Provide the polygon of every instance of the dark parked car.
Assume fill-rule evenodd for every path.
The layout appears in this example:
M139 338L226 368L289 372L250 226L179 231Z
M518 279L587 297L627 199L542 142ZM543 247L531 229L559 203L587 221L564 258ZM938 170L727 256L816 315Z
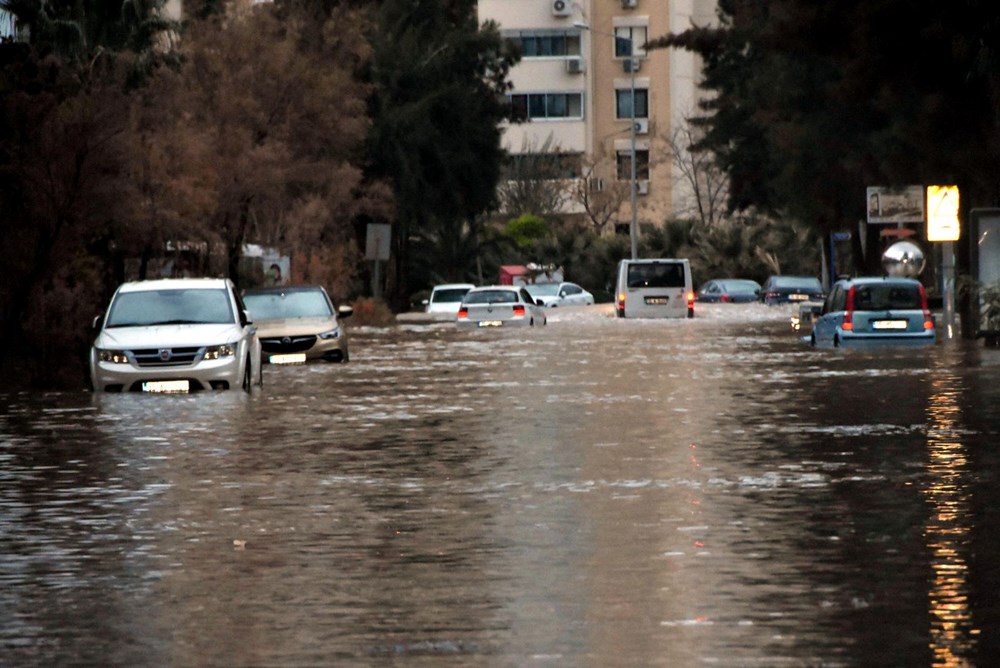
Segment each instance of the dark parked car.
M763 303L770 305L788 303L796 303L808 301L823 301L825 295L821 283L817 278L805 276L792 276L776 275L768 278L760 292L760 298Z
M761 288L760 284L753 280L728 278L726 279L714 279L703 284L696 295L697 301L711 303L744 303L758 301Z

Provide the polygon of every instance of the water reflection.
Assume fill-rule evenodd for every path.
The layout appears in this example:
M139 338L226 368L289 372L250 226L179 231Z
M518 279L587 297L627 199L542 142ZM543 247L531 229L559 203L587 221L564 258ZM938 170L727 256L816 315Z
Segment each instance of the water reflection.
M968 556L971 528L969 480L970 474L966 448L962 438L962 402L966 392L963 379L951 369L939 364L929 379L930 391L927 413L928 481L925 493L932 510L926 529L927 544L932 553L933 576L930 583L929 606L931 624L930 635L934 666L949 667L970 665L975 652L979 630L975 628L969 604L969 573Z

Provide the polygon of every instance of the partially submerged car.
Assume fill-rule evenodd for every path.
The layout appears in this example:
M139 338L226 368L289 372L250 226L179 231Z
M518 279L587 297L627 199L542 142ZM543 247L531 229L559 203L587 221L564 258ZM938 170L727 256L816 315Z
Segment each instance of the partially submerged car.
M825 295L822 285L818 278L807 276L796 276L776 275L768 278L760 291L760 299L763 303L771 305L812 301L820 302L824 299Z
M227 279L190 279L186 278L129 282L122 284L116 291L105 314L94 319L94 326L98 331L90 356L90 378L94 391L101 392L184 392L209 389L222 390L240 387L249 392L253 384L261 384L261 351L256 329L232 283Z
M543 308L522 286L497 285L473 288L465 296L457 314L456 323L459 328L476 328L511 327L545 325L547 321Z
M469 283L453 283L451 284L442 284L434 286L428 299L424 301L425 312L431 314L439 313L455 315L466 293L475 286Z
M594 295L573 282L553 282L551 283L539 283L526 285L525 288L535 301L541 300L544 307L553 307L575 305L594 305Z
M701 286L696 295L697 301L708 303L745 303L758 301L761 289L760 284L753 280L733 278L721 278L709 280Z
M860 277L838 281L833 287L827 299L815 315L810 341L813 346L856 346L876 344L905 345L928 345L936 342L935 326L928 304L924 286L915 279L899 277Z
M243 297L251 316L257 325L265 362L273 364L299 364L314 360L325 360L331 362L349 362L349 348L348 337L339 320L353 315L353 308L347 305L335 309L327 291L318 284L249 289L245 291Z

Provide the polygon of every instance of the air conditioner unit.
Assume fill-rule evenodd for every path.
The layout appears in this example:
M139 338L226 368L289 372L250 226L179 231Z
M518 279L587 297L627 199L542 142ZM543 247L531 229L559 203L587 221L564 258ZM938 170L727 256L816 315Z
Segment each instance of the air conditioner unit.
M648 134L649 130L649 123L648 119L636 119L635 124L635 133L638 135L644 135Z
M578 74L584 71L583 63L581 58L572 57L567 59L565 62L565 69L568 74Z
M642 195L648 195L649 191L649 187L650 183L649 180L638 180L636 186L637 194Z
M626 58L622 60L622 65L624 72L628 73L637 72L641 69L641 60L638 58Z
M553 16L566 17L572 15L572 8L570 4L570 0L551 0L551 9Z
M638 0L621 0L622 8L627 9L632 9L637 8Z
M595 192L602 192L605 186L604 179L600 178L588 178L588 184L590 191Z

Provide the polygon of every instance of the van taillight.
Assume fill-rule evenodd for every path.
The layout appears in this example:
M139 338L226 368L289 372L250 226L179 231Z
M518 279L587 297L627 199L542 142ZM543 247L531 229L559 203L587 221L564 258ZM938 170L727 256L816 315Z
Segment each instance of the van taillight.
M842 329L846 331L853 331L853 313L854 307L855 287L851 286L848 291L846 298L846 311L843 320Z
M618 306L619 310L624 310L625 307L626 293L621 291L618 295Z
M695 292L691 291L687 293L687 308L693 308L695 300Z
M468 308L464 306L461 306L458 311L457 317L460 318L467 318L468 316Z
M518 304L513 306L513 312L514 316L525 316L525 306Z
M924 321L923 326L925 330L934 330L934 324L933 317L929 308L924 285L919 285L919 291L923 313Z

